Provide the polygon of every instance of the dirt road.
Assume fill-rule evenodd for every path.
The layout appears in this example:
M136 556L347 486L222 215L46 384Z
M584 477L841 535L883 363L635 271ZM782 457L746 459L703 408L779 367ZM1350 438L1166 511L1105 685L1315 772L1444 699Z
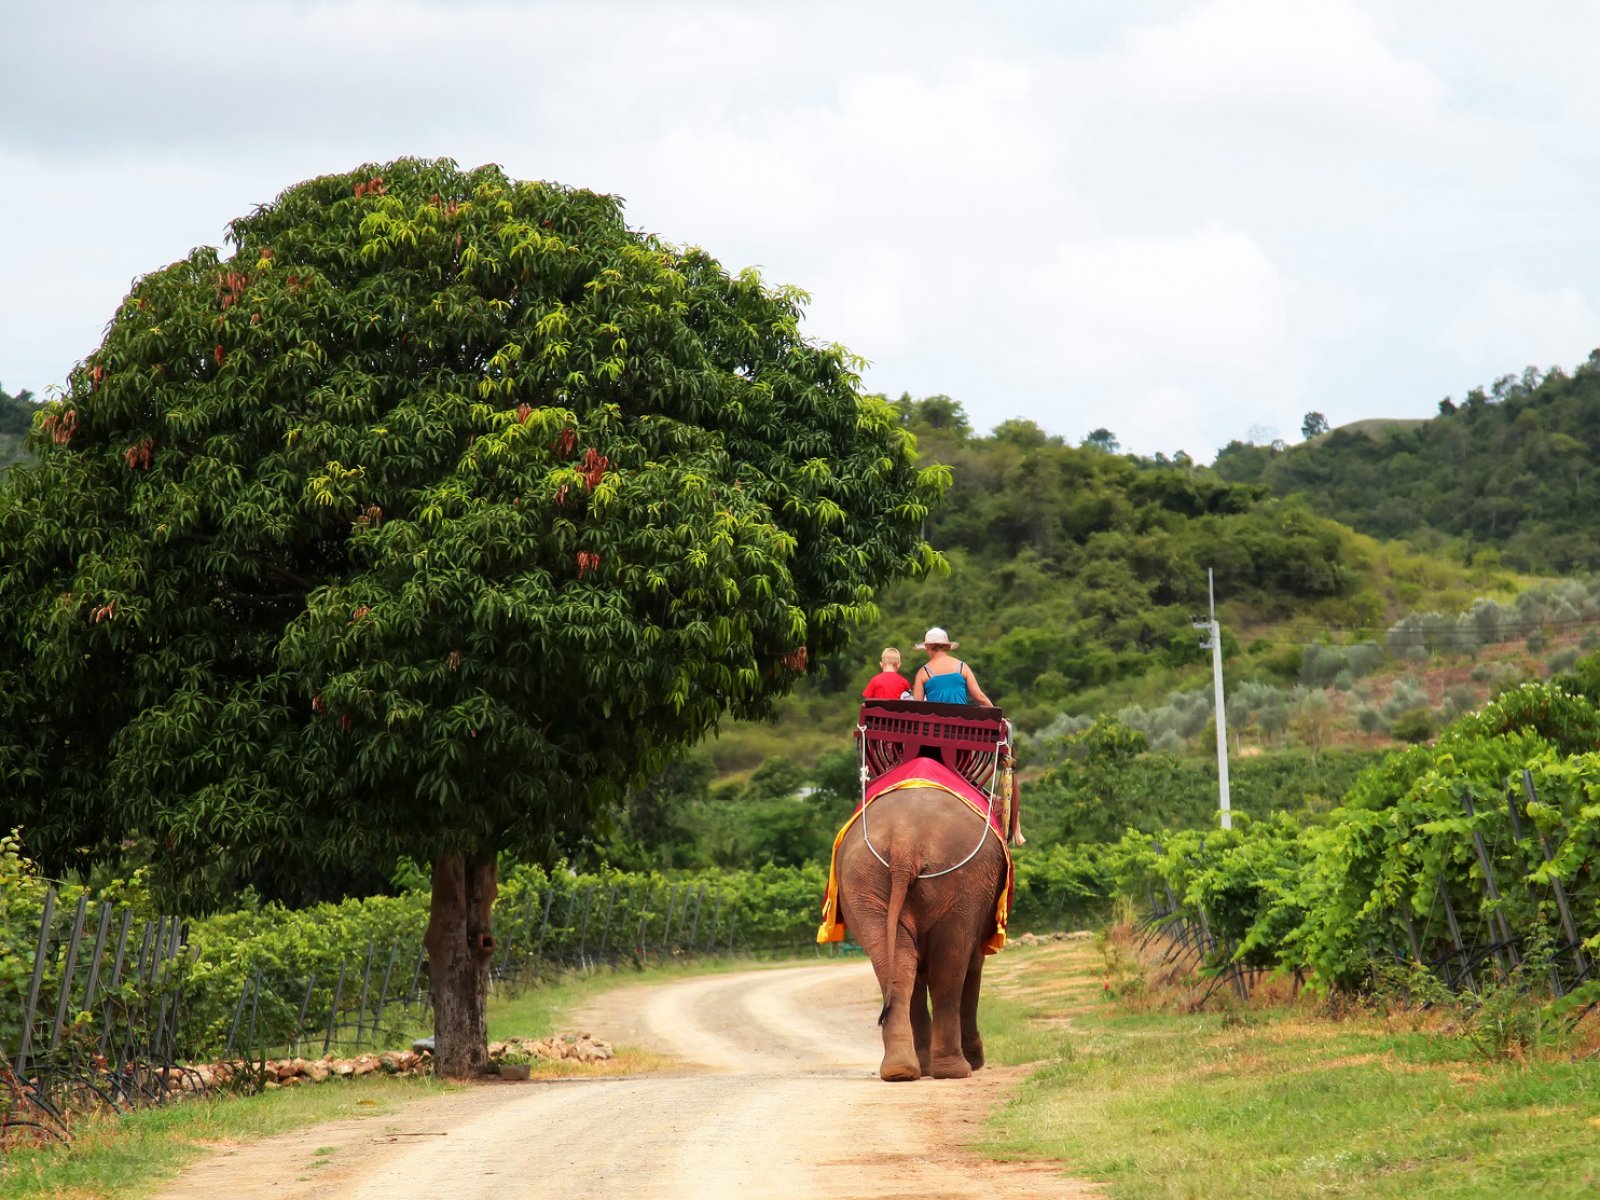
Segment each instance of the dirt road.
M616 989L581 1015L581 1025L599 1037L656 1051L683 1065L682 1071L640 1076L485 1085L411 1104L384 1117L337 1122L220 1153L188 1169L160 1196L162 1200L300 1200L379 1200L642 1196L664 1200L722 1200L725 1196L793 1200L909 1197L999 1200L1092 1195L1086 1186L1061 1177L1051 1165L988 1162L962 1148L978 1136L982 1119L1018 1078L1016 1070L984 1069L969 1080L890 1085L878 1081L877 987L867 963L829 964L694 978L674 984Z

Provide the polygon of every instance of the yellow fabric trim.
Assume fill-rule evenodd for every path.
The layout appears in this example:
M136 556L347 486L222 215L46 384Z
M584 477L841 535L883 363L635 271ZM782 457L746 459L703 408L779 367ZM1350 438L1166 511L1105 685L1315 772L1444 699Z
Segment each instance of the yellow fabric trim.
M960 800L983 818L990 834L997 837L1005 854L1006 878L996 906L996 931L984 944L985 954L992 954L1002 949L1006 941L1009 899L1012 887L1014 866L1003 836L996 835L985 811L968 797L941 783L931 780L909 778L898 782L873 796L867 803L875 802L880 797L908 787L925 787L944 791ZM847 930L838 912L837 852L848 831L866 809L864 805L848 819L836 835L830 857L830 868L822 909L822 919L816 939L819 944L842 942Z

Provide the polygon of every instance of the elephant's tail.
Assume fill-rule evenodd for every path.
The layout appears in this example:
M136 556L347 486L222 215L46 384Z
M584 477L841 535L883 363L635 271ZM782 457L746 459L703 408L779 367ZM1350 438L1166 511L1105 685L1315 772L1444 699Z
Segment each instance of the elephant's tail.
M898 924L905 900L914 875L914 868L902 869L890 866L891 887L886 916L886 926L888 953L887 985L884 990L884 1004L878 1020L880 1027L885 1023L893 1003L898 939Z

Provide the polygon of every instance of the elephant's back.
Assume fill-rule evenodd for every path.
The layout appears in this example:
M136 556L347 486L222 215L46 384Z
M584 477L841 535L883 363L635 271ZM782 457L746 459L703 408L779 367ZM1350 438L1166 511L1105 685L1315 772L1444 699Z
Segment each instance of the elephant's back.
M850 827L839 847L839 865L846 871L851 861L864 856L914 868L919 876L944 871L964 861L1004 863L1005 849L984 817L955 796L938 788L903 788L876 798Z

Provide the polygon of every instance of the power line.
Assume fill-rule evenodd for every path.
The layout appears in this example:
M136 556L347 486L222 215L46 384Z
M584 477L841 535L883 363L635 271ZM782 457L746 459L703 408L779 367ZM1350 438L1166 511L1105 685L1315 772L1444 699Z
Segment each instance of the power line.
M1345 633L1373 634L1387 642L1390 634L1399 629L1399 622L1388 626L1319 624L1288 622L1263 622L1258 624L1240 623L1241 638L1247 637L1250 630L1264 630L1298 637L1307 644L1313 644L1315 636ZM1600 625L1600 615L1587 617L1502 621L1496 623L1494 636L1480 639L1480 644L1497 644L1514 641L1536 631L1568 629ZM1397 645L1424 644L1431 631L1423 627L1414 626L1397 633Z

